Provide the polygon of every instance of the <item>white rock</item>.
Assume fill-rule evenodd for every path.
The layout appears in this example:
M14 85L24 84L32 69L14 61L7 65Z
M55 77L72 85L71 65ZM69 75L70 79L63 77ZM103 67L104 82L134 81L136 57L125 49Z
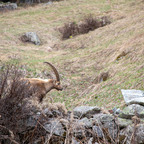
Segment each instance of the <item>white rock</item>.
M121 91L125 101L127 105L132 104L140 104L144 105L144 91L138 90L133 90L135 89L131 90L126 90L122 89Z

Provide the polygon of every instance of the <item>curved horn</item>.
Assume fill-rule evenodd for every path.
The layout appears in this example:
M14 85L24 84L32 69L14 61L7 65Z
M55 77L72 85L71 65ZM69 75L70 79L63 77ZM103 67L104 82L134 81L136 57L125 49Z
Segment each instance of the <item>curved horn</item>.
M59 73L58 72L54 66L50 63L48 62L43 62L49 65L53 70L56 76L56 80L59 81L60 81Z

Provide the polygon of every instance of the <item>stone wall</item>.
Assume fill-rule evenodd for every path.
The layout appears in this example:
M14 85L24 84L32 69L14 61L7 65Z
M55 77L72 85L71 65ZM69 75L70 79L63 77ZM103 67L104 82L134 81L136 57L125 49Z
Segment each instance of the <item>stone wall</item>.
M122 110L118 109L114 109L109 111L99 107L95 106L79 106L75 108L71 111L67 111L64 104L58 103L48 104L42 103L44 104L39 104L36 102L27 100L25 106L22 110L22 112L28 111L25 117L17 121L17 130L10 129L9 124L5 125L1 123L4 117L3 113L0 113L1 117L0 120L0 133L3 137L2 139L0 136L0 142L7 144L11 141L18 143L29 143L38 144L42 143L59 144L82 144L80 143L89 144L107 143L116 144L120 144L124 143L129 144L133 143L134 144L140 144L144 143L144 107L142 104L134 103L127 106ZM14 115L17 116L17 113Z

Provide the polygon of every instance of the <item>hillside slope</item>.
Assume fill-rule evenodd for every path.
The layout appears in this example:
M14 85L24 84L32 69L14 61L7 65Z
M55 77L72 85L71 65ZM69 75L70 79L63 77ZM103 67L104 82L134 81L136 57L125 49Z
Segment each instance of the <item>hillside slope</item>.
M144 90L144 4L143 0L123 0L119 1L111 0L113 1L97 0L79 0L81 1L73 0L68 1L55 2L51 5L40 4L34 7L20 8L18 10L0 14L0 61L10 63L18 63L26 66L28 73L27 77L37 77L41 76L41 72L45 70L47 71L47 67L42 64L44 61L48 61L54 64L60 73L62 83L65 88L62 92L52 91L47 96L51 96L56 103L58 101L65 102L66 106L70 108L79 105L96 105L103 106L108 108L116 106L121 107L124 103L120 89L139 89ZM101 16L109 16L112 20L112 24L100 28L85 34L74 37L67 40L61 40L61 36L57 29L66 23L71 22L80 22L85 16L90 14L98 17ZM41 39L42 45L38 46L28 43L22 43L20 40L20 36L27 31L33 31L37 32ZM105 82L95 83L95 79L103 72L109 72L109 77ZM53 50L48 50L50 46ZM48 97L45 101L49 101Z

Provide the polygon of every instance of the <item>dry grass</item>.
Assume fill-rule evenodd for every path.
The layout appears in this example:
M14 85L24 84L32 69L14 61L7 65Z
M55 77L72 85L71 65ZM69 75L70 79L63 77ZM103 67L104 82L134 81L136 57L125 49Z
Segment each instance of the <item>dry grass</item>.
M31 73L31 77L46 69L42 64L43 61L49 61L55 64L59 71L64 85L66 87L64 91L60 93L51 92L50 94L53 98L55 102L65 102L68 107L73 107L76 105L84 104L95 105L106 105L107 107L120 106L124 103L120 90L121 89L144 89L143 83L144 71L143 62L144 64L144 52L143 48L144 44L144 21L143 17L144 13L143 7L144 3L140 0L136 1L135 0L129 1L121 0L123 1L98 1L92 0L88 1L86 0L80 1L73 0L69 1L54 2L53 5L39 5L34 7L22 8L15 11L4 13L0 16L0 60L5 62L26 64ZM60 27L69 22L74 21L77 23L90 13L96 16L110 16L113 20L112 24L100 28L83 35L80 35L72 38L65 41L61 41L59 33L55 30ZM37 46L30 44L23 44L19 39L21 35L28 31L36 31L42 41L43 45ZM93 80L102 73L108 71L109 71L110 78L108 80L98 84L93 85ZM126 52L126 55L117 60L117 58L122 52ZM49 52L49 47L53 49ZM12 57L16 54L16 58Z

